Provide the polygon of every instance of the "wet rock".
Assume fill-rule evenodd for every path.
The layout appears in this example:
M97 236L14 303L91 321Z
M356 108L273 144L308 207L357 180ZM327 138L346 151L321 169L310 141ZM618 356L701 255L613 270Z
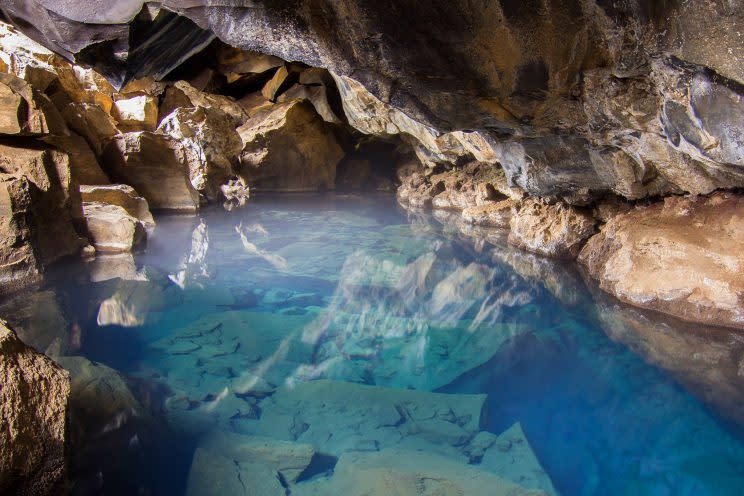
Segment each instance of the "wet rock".
M119 129L123 131L154 131L158 124L158 103L156 98L145 94L131 96L119 97L114 101L112 112L113 117L117 120Z
M178 140L183 148L188 165L191 182L195 189L203 193L211 200L224 199L221 187L235 176L234 166L238 164L238 157L243 146L231 116L217 108L190 107L178 109L163 119L157 131Z
M512 213L512 210L516 205L513 200L510 199L466 208L462 211L462 215L465 222L476 225L504 228L509 227Z
M3 386L0 392L0 424L0 489L3 493L25 495L49 494L58 486L65 474L64 450L66 427L67 399L70 392L69 375L48 358L38 353L20 341L6 323L0 321L0 374L3 378Z
M512 216L510 226L509 243L535 253L556 258L575 258L588 238L595 232L595 226L596 222L593 217L571 206L559 203L551 205L534 199L527 199L522 202Z
M731 327L744 328L744 314L742 310L742 279L738 268L743 263L737 246L742 242L740 225L744 220L744 200L735 193L716 193L710 196L670 197L663 201L616 216L604 225L599 234L591 238L578 258L604 290L631 304L664 312L690 321Z
M238 129L243 145L241 156L241 175L245 176L253 187L266 190L297 191L315 191L321 189L333 189L335 185L336 166L343 157L344 153L331 130L318 115L310 104L297 101L291 101L263 109L255 114Z
M116 136L104 150L102 164L106 172L116 181L133 186L147 201L151 208L194 212L199 206L199 196L190 181L186 151L178 141L168 136L147 132L133 132Z
M457 494L471 496L486 494L493 495L544 495L551 494L543 491L533 491L483 470L434 454L393 448L371 453L367 452L355 452L342 455L335 467L333 477L328 480L322 480L292 489L294 494L304 495L341 494L352 496L359 496L371 494L402 496L412 494L431 496L442 494Z

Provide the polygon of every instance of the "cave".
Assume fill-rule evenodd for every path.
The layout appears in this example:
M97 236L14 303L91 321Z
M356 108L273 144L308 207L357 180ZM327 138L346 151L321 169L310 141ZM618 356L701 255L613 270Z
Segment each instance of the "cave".
M483 0L262 0L3 0L0 11L0 493L13 495L130 496L235 496L740 495L744 486L744 69L744 0Z

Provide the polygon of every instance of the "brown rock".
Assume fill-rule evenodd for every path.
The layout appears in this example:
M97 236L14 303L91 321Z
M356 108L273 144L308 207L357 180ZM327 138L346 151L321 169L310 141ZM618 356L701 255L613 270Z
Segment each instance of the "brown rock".
M218 108L228 114L235 120L236 128L239 123L244 122L247 116L242 107L238 104L234 98L227 96L208 93L198 90L185 81L178 81L174 86L175 90L179 90L180 94L169 88L166 94L164 105L168 98L168 91L173 95L179 95L171 98L178 104L169 110L165 109L161 110L161 116L164 117L171 113L175 108L184 106L191 107Z
M182 145L188 165L190 179L193 186L211 200L222 199L221 186L235 176L234 165L238 164L238 157L242 148L242 143L231 116L217 108L190 107L177 109L163 120L158 128L158 132L172 137Z
M126 210L120 206L97 202L83 203L87 234L90 241L97 251L115 253L132 251L146 240L146 231L144 225L137 219L128 214Z
M25 81L12 75L0 74L0 121L0 133L5 134L35 135L44 134L50 134L65 135L69 132L64 120L47 96L34 89Z
M618 215L606 223L599 234L591 238L578 258L604 290L631 304L660 311L691 321L744 329L744 279L741 275L744 259L740 248L744 239L744 197L733 193L716 193L710 196L670 197L661 202L645 207L638 207L627 213Z
M253 115L238 131L243 142L243 150L241 156L241 174L245 176L253 187L264 189L291 191L311 191L321 189L333 189L335 185L336 166L345 155L332 131L308 103L295 100L265 108Z
M227 79L227 83L234 83L246 75L260 74L282 66L285 62L277 57L247 50L242 50L226 46L221 48L217 55L217 68Z
M2 256L5 261L6 281L16 277L38 277L38 271L62 257L75 254L82 248L82 241L76 233L72 221L81 218L82 214L77 186L72 175L67 155L30 142L27 147L0 145L0 180L5 185L1 189L3 209L2 216L9 252Z
M170 137L149 132L134 132L120 135L111 141L104 151L102 162L104 169L114 180L131 185L146 199L150 208L187 211L196 211L199 206L199 195L190 182L188 174L188 164L183 147L178 141Z
M462 212L462 216L465 222L475 225L504 228L509 227L512 211L516 204L513 200L508 199L497 202L487 203L482 205L465 208Z
M276 101L279 95L291 87L298 78L300 69L296 66L291 64L285 64L276 71L273 76L264 86L262 90L262 93L265 98L273 102Z
M109 184L110 182L108 178L101 168L95 155L85 139L77 134L72 133L68 136L45 136L42 141L53 146L62 152L66 153L69 158L69 162L72 174L77 183L81 184L96 185Z
M511 230L509 237L509 243L532 252L547 256L559 258L575 258L588 238L595 232L596 221L593 217L574 207L560 203L550 205L534 199L525 199L513 213L510 224Z
M115 120L98 105L83 103L70 103L63 108L62 114L69 127L74 131L86 139L91 148L97 156L100 156L107 143L118 133Z
M38 353L21 342L5 322L0 321L0 376L4 378L0 394L0 491L6 494L29 495L49 494L65 475L64 449L67 403L70 387L68 374L48 358Z
M324 86L305 86L297 84L289 89L275 100L280 103L289 101L294 99L307 100L312 104L318 114L322 117L324 121L335 124L341 124L342 122L332 109L329 102L326 87Z
M150 211L147 201L138 194L131 186L120 184L112 185L84 185L80 187L81 200L85 203L104 203L118 206L122 208L131 216L143 223L148 232L152 231L155 226L155 222Z
M41 281L41 268L36 254L33 248L33 217L30 211L31 197L31 186L27 178L23 177L17 178L10 177L0 179L0 283L5 290L11 290L21 286Z

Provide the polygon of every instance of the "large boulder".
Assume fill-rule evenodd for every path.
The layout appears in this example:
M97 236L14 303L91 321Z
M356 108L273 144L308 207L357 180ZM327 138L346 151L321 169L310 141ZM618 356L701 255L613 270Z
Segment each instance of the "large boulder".
M86 185L80 186L81 200L85 203L104 203L118 206L124 209L126 213L135 218L142 223L149 233L155 228L155 222L150 211L147 201L142 197L130 186L121 184L105 185Z
M539 200L526 199L515 210L510 223L511 231L509 237L509 243L532 252L547 256L559 258L575 258L588 238L595 232L596 221L591 215L572 206L559 203L552 205Z
M97 251L110 253L129 252L140 246L146 240L146 230L144 224L138 219L129 214L122 206L98 202L84 202L83 207L87 234L90 241Z
M0 134L15 135L33 135L52 134L65 135L69 132L62 116L47 96L35 89L25 81L15 76L0 73L0 125Z
M151 208L194 212L199 206L199 194L193 186L189 177L188 162L184 148L178 140L165 135L148 132L132 132L116 136L103 151L102 165L106 172L116 181L133 186L147 201Z
M663 312L691 321L744 329L744 279L740 276L744 260L740 247L744 239L744 197L734 193L715 193L709 196L672 197L648 206L642 206L616 216L607 222L596 236L592 237L580 253L579 260L604 290L631 304Z
M77 103L71 102L62 108L62 115L70 128L84 138L97 156L101 155L105 146L118 132L116 125L116 121L98 105L85 103Z
M228 114L218 108L190 107L177 109L165 117L158 128L158 132L173 137L182 145L188 165L192 186L211 200L217 200L224 197L221 187L234 177L242 144L240 137L235 129L234 119Z
M295 191L314 191L322 189L335 189L336 165L343 159L344 153L333 132L309 103L295 100L264 108L255 114L238 129L243 145L241 156L241 174L245 176L253 187L266 190Z
M62 257L78 253L83 244L73 225L73 219L82 218L81 205L67 155L47 147L32 143L25 143L26 147L0 144L0 168L4 171L0 175L0 202L2 206L3 252L3 281L7 283L24 279L36 279L44 268Z
M67 402L70 391L69 375L52 361L21 342L5 322L0 321L0 376L2 380L0 391L0 480L0 490L4 493L30 496L51 493L65 475L65 441Z

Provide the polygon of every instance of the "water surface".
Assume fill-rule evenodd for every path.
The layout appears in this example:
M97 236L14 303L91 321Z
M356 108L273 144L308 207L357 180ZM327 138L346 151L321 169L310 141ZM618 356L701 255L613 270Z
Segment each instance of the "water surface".
M298 472L284 467L277 478L286 494L324 494L345 477L363 479L370 464L465 473L474 469L520 487L565 495L735 495L744 492L744 445L741 438L742 394L738 362L743 340L734 332L688 326L626 307L586 285L571 263L554 262L508 248L501 233L450 224L444 212L434 217L403 212L391 198L346 198L329 196L257 200L242 211L206 210L196 217L162 216L145 253L71 264L55 270L46 288L5 301L0 309L27 341L69 367L83 392L72 400L73 442L71 472L74 494L195 494L255 470L250 457L241 466L240 442L261 438L312 447L316 453L310 466Z

